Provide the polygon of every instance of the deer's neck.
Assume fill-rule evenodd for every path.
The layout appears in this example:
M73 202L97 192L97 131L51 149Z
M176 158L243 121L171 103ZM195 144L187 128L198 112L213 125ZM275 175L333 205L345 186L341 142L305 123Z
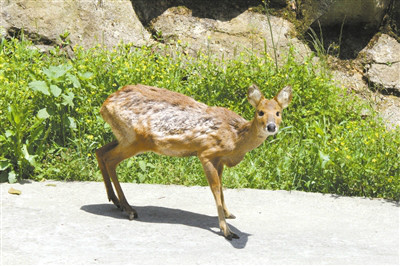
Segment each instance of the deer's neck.
M259 130L259 129L254 119L251 121L249 121L243 124L240 131L239 132L239 140L237 146L238 150L244 153L245 153L252 150L256 148L262 144L266 138L265 134Z

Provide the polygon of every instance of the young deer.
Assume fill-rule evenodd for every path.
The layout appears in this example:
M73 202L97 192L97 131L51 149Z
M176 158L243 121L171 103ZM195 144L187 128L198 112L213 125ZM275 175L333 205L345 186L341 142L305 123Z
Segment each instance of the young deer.
M220 227L225 237L230 240L239 237L230 230L224 218L236 218L233 214L229 212L225 204L222 187L222 174L224 165L231 167L239 163L247 152L259 146L270 135L276 134L282 119L281 114L282 110L288 106L292 98L292 90L290 86L285 87L271 100L265 99L258 87L253 85L248 88L248 99L251 105L257 109L252 121L248 121L230 110L220 107L210 107L187 96L164 89L139 84L126 86L109 96L102 106L100 112L103 118L110 126L117 140L107 144L96 151L99 167L102 173L108 197L117 207L126 212L131 220L137 217L136 211L128 204L117 178L116 167L122 161L128 158L141 153L151 151L159 154L173 156L197 156L201 163L216 202ZM111 180L117 192L117 198L112 187Z

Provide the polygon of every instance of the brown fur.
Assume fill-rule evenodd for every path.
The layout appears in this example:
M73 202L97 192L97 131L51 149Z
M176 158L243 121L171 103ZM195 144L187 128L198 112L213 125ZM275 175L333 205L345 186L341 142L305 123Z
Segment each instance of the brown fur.
M197 156L200 160L217 204L219 223L225 237L230 239L239 237L230 230L224 218L235 218L227 209L223 197L221 177L224 165L231 167L239 163L247 152L257 147L269 136L277 133L281 119L281 111L290 103L292 95L291 87L285 87L271 100L265 99L259 89L254 85L249 87L248 96L249 102L257 109L253 121L248 121L228 109L219 107L210 107L187 96L164 89L139 84L126 86L109 96L102 106L100 112L103 118L110 126L117 140L104 146L96 151L98 161L103 177L109 199L120 208L128 213L130 219L137 217L137 213L127 202L118 181L115 169L121 161L138 154L150 151L160 154L172 156ZM115 196L111 183L110 177L114 185L119 198Z

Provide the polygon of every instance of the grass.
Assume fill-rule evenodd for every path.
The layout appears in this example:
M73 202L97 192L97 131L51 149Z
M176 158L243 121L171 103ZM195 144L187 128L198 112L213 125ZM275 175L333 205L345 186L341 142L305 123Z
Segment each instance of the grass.
M191 57L179 52L179 46L173 53L151 47L135 48L130 45L121 45L110 51L100 46L86 50L74 46L75 58L70 59L58 48L48 55L31 48L32 44L26 40L2 39L0 45L0 177L2 181L15 182L19 179L101 180L94 153L97 148L114 139L110 130L99 115L99 108L108 95L124 85L140 83L170 89L190 96L204 103L226 107L242 115L247 119L251 119L254 111L246 99L246 88L256 82L267 97L271 97L286 84L291 84L294 90L294 96L291 106L283 112L284 123L279 134L266 140L259 148L247 154L244 160L237 166L224 171L224 186L232 188L242 187L264 189L300 190L354 196L377 197L399 201L400 197L400 130L388 131L375 113L371 110L372 115L363 119L360 114L361 110L368 107L343 89L333 86L329 72L322 66L316 65L311 58L297 64L289 53L286 63L278 68L268 54L258 57L250 53L243 53L233 60L225 60L201 53L196 57ZM147 153L125 161L118 168L120 180L125 182L194 185L207 185L201 166L197 158L173 158Z

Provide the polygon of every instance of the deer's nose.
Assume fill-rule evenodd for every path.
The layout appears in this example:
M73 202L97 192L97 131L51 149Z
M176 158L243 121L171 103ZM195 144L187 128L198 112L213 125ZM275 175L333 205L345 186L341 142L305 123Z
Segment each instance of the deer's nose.
M269 132L271 132L272 133L276 131L276 125L273 123L269 123L267 126L268 133Z

